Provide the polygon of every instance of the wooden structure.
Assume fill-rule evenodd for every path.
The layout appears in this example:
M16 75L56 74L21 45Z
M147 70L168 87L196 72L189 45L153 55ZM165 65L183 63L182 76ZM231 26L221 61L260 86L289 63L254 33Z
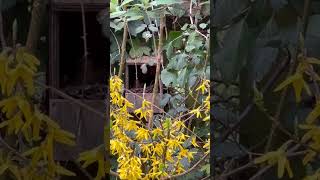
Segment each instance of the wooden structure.
M61 161L73 160L73 159L77 158L79 152L83 152L99 145L103 144L104 125L107 119L97 115L67 99L64 99L56 94L52 91L48 91L48 98L49 114L52 119L59 123L62 128L76 135L76 147L68 147L57 144L55 146L55 159ZM62 89L61 74L61 64L68 60L67 58L63 58L64 54L61 53L62 50L60 40L61 38L59 34L67 28L61 29L60 24L63 13L76 12L82 13L81 12L80 0L51 0L49 9L49 37L50 41L49 48L49 59L47 80L50 86L60 90ZM83 0L85 12L98 12L108 7L107 1L103 0ZM98 100L80 100L85 104L99 111L103 114L106 114L108 108L103 98ZM81 36L78 37L81 41L81 46L83 46ZM105 59L99 59L99 61L108 61ZM79 52L83 53L83 50L79 49ZM95 29L96 32L102 29ZM72 28L73 22L70 22ZM109 71L105 70L106 74Z
M153 93L152 93L155 76L156 63L156 59L155 57L143 56L143 57L135 59L127 59L126 62L125 85L126 89L131 90L125 93L125 97L127 98L129 102L133 103L136 109L141 107L143 98L152 103L152 99ZM154 103L157 107L160 107L160 101L162 96L163 86L161 82L160 88L158 92L159 92ZM147 65L148 67L147 69L148 73L144 74L142 73L140 68L143 64ZM142 80L143 81L139 83L138 87L134 87L134 82L137 76L138 80ZM160 109L155 107L153 109L155 114L156 113L162 113ZM148 90L144 93L143 94L143 89L145 82L147 86L146 90L147 88ZM149 62L154 62L153 66L148 66L147 64L151 63ZM135 110L133 109L129 109L129 112L131 113Z

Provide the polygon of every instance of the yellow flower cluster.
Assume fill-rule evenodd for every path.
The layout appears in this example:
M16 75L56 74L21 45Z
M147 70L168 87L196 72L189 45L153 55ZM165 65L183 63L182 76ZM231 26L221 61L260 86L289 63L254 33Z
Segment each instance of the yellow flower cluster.
M25 152L21 155L25 158L18 157L18 159L23 161L25 165L22 168L20 163L16 161L17 157L14 157L11 152L7 155L5 151L0 151L0 176L6 172L10 172L18 179L40 179L55 179L56 177L61 175L74 176L75 174L61 166L56 162L54 160L53 153L54 145L56 142L68 145L74 145L74 135L61 129L59 125L52 120L46 115L40 112L39 108L29 99L35 94L34 83L34 77L37 71L37 68L40 63L37 58L30 54L23 48L17 48L13 53L3 52L0 55L0 90L2 98L0 101L0 109L4 116L4 120L0 124L0 129L6 129L6 135L20 136L25 143L25 147L30 147L30 149L25 149ZM46 136L41 136L42 132L46 132ZM17 144L20 145L18 140Z
M142 120L151 118L151 103L144 99L141 108L135 110L134 112L137 117L135 120L133 114L128 113L128 108L133 108L133 104L131 103L122 96L122 81L118 76L113 76L110 80L111 110L110 114L112 122L111 133L110 148L112 155L117 156L118 168L117 172L119 173L120 179L128 179L132 180L139 179L157 179L164 178L184 172L188 168L183 165L182 160L192 161L194 157L194 153L184 144L188 139L194 148L200 148L194 136L191 137L185 133L186 126L183 121L178 118L164 118L160 120L159 127L153 126L149 129ZM210 103L206 102L204 106L205 111L208 113ZM207 142L204 148L208 148L208 140ZM205 101L209 101L208 97Z

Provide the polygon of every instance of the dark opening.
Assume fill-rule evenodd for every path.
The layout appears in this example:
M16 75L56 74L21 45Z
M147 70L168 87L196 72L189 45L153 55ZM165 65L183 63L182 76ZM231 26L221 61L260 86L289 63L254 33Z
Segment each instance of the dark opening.
M87 43L88 57L86 75L87 83L83 84L85 66L84 55L83 33L81 12L62 12L59 17L60 17L59 22L59 47L60 79L60 88L66 88L70 86L75 87L83 85L98 85L96 84L106 85L107 67L108 46L108 41L103 35L101 26L97 20L96 16L98 12L86 12L85 16L86 16Z
M140 65L137 65L137 71L135 65L128 65L127 68L128 66L129 89L134 92L138 93L142 93L143 92L144 84L146 84L146 88L145 93L150 93L153 91L153 87L155 78L156 70L156 66L147 66L147 70L146 74L143 74L142 69L141 71ZM138 81L136 79L136 71L137 73Z

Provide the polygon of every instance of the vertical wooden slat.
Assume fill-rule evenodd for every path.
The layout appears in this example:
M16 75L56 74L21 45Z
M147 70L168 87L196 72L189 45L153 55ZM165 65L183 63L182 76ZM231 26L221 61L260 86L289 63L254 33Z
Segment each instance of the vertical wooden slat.
M77 135L77 143L76 147L71 147L59 144L55 144L55 159L61 161L71 160L78 157L78 153L88 150L104 143L103 141L104 135L104 126L106 122L106 118L103 118L75 104L68 100L62 99L58 99L59 97L49 90L47 98L48 97L49 116L54 120L65 130ZM63 0L50 0L49 32L49 58L47 78L49 85L58 89L60 85L60 75L59 69L60 65L59 38L59 31L60 27L59 17L62 12L72 12L76 11L80 12L80 7L79 0L71 0L67 1ZM86 0L85 8L86 12L91 11L98 11L107 8L107 3L103 0ZM102 100L85 100L84 103L98 110L105 115L106 109L106 103ZM78 132L78 122L80 122L80 128Z
M74 147L69 147L65 145L57 144L55 146L55 159L61 161L71 160L77 157L79 153L93 148L99 145L103 144L104 130L105 119L83 108L78 106L77 104L73 103L68 100L56 99L52 99L50 102L50 117L54 120L60 125L62 129L66 130L76 135L76 139L77 145ZM102 113L104 113L106 108L105 104L103 100L85 100L84 103L91 107L95 108ZM80 126L78 126L78 122L81 122ZM77 128L80 127L80 129Z
M58 46L59 39L58 41L59 35L59 31L58 12L54 11L54 5L52 5L53 7L50 7L50 11L49 28L49 66L48 70L49 70L48 76L49 81L49 85L56 88L59 88L59 44ZM51 91L49 95L50 98L54 98L55 96Z

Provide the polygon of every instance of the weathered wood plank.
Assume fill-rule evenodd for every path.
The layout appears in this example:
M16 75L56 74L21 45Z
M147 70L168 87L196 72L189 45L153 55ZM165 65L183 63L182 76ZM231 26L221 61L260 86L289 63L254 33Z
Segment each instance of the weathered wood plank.
M142 56L141 58L137 58L133 59L130 58L126 60L126 64L129 65L136 65L134 64L140 65L148 63L153 60L155 64L157 61L156 57L152 56ZM161 63L163 63L162 59L161 58Z
M58 144L55 145L55 159L60 161L64 161L71 160L78 157L78 153L79 153L97 146L103 144L103 134L104 126L106 119L102 118L91 112L87 110L68 100L60 99L51 99L49 103L50 103L50 109L49 113L50 117L58 123L63 129L68 131L72 133L76 136L76 142L78 144L74 147L69 147L64 145ZM98 110L103 113L107 112L106 111L106 106L104 100L85 100L84 103Z
M77 12L81 11L81 9L80 0L52 0L50 5L53 10L56 11L77 11ZM103 0L84 0L84 8L86 12L90 11L94 11L106 9L109 6L107 1Z

